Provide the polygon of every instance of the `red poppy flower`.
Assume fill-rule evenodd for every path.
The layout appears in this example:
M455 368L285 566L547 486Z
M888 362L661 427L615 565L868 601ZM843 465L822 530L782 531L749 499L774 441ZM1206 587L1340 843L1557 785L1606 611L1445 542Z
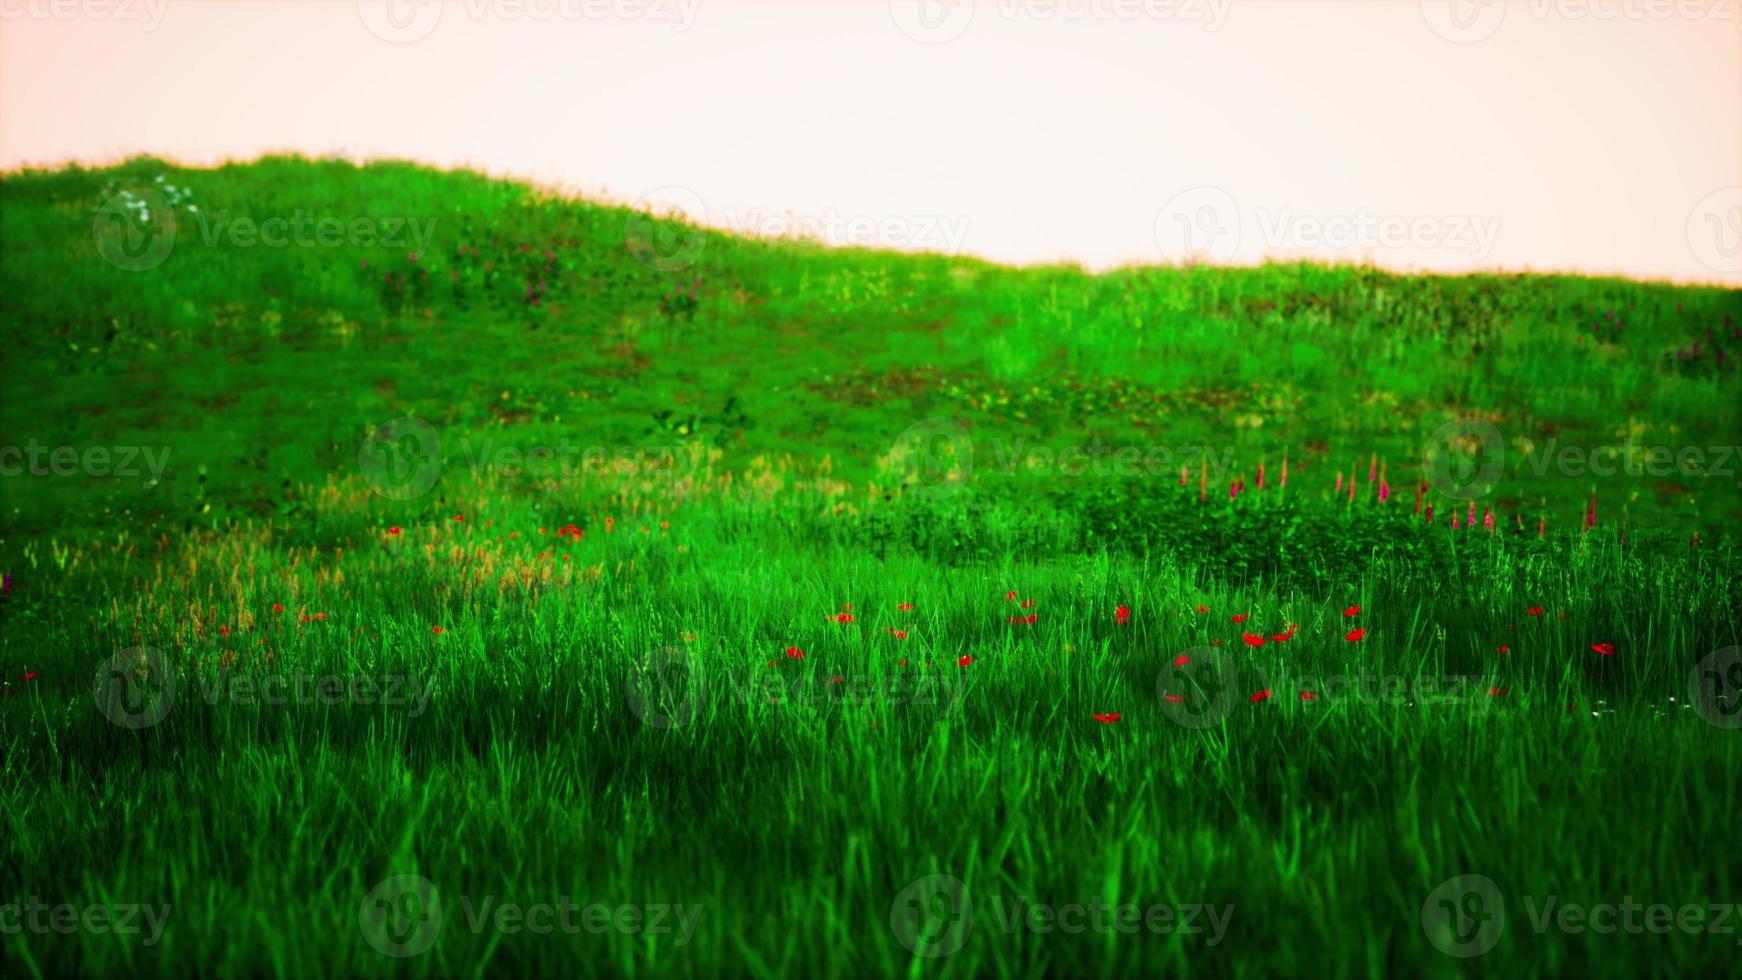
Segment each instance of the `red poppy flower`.
M908 638L908 633L901 630L891 629L887 631L896 639L904 639Z
M1544 612L1543 607L1537 606L1527 607L1527 614L1533 617L1540 617Z
M838 623L849 623L853 621L853 616L849 613L842 612L834 615L832 618Z
M220 626L218 631L221 636L228 636L230 632L230 626Z
M432 630L435 635L440 635L444 632L444 628L440 625L432 626Z
M1164 701L1171 703L1180 703L1184 701L1184 697L1177 695L1163 695Z
M1248 700L1252 703L1260 703L1268 700L1271 696L1271 691L1268 689L1263 689L1252 695Z
M1344 617L1353 617L1359 615L1361 608L1357 605L1348 607L1343 612Z
M1096 714L1092 714L1093 719L1104 724L1110 724L1118 722L1120 718L1120 713L1116 713Z
M1187 665L1190 661L1189 655L1180 655L1172 661L1173 666L1180 667Z
M1210 609L1205 605L1200 605L1195 606L1195 611L1199 613L1207 613Z
M1249 617L1249 613L1235 614L1231 618L1234 623L1244 623Z
M838 675L833 677L831 683L836 684L840 684L844 682L844 678Z
M1602 643L1592 645L1591 649L1601 655L1606 656L1612 656L1615 652L1615 647L1609 643Z
M1032 598L1027 600L1023 600L1020 604L1020 608L1031 608L1035 606L1036 602Z
M1509 646L1505 645L1500 645L1497 649L1499 653L1506 654L1510 653Z
M898 661L897 665L901 667L905 667L909 665L909 661L904 658Z
M282 604L274 603L271 610L275 613L281 613L285 611L285 608Z
M1308 692L1301 692L1300 699L1304 701L1309 701L1316 700L1317 696L1314 692L1306 691Z
M1280 643L1288 642L1294 638L1297 628L1295 624L1289 624L1286 630L1282 633L1270 637L1271 642Z
M38 676L38 672L32 671L23 675L20 682L28 682L33 680ZM1117 714L1112 717L1115 721L1117 718Z
M401 528L397 526L393 526L388 529L387 533L391 536L397 536L401 534Z
M785 647L785 654L788 659L803 659L805 655L804 651L800 648L796 646Z
M1346 633L1344 637L1346 641L1353 642L1358 642L1364 639L1366 632L1365 627L1360 627Z
M1509 693L1510 688L1500 687L1491 687L1488 691L1489 696L1498 697L1503 696Z
M451 519L455 522L463 522L465 519L463 515L454 515Z
M975 661L971 655L964 655L957 660L958 666L966 667Z
M910 611L914 608L912 603L902 603L898 605L898 610L903 611Z
M1117 605L1115 612L1115 619L1117 624L1126 624L1130 621L1131 612L1130 608L1124 605Z
M1253 647L1260 647L1266 644L1267 640L1263 636L1250 633L1243 633L1242 638L1246 645Z
M1007 600L1015 600L1017 597L1017 593L1014 591L1010 591L1005 594L1004 598Z

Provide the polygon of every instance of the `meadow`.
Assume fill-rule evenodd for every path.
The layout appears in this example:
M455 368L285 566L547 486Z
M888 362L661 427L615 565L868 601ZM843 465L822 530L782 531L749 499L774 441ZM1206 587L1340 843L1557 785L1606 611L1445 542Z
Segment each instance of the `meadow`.
M1560 276L1411 277L1362 267L1007 268L971 260L749 239L463 172L274 157L203 171L149 159L0 178L0 515L0 750L4 759L0 949L8 975L1086 975L1727 975L1742 943L1742 866L1732 857L1742 758L1740 291Z

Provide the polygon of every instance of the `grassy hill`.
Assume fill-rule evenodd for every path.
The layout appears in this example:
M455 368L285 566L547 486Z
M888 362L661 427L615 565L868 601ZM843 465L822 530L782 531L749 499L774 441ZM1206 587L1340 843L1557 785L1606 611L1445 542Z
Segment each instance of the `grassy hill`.
M487 465L484 447L717 452L730 470L758 457L829 463L841 479L898 483L885 458L905 429L931 418L957 419L972 436L976 486L1146 484L1145 495L1208 457L1219 487L1288 456L1295 476L1319 489L1378 456L1409 489L1435 432L1451 418L1487 419L1505 460L1485 505L1557 526L1576 526L1593 488L1605 498L1605 517L1710 534L1742 520L1742 461L1708 449L1742 443L1741 292L1602 280L1524 276L1404 277L1359 267L1137 268L1093 277L1073 268L1010 269L972 260L744 240L476 176L414 167L279 158L189 172L144 158L110 170L14 174L4 179L5 400L0 427L14 443L153 443L170 454L159 481L46 479L8 500L9 523L40 527L78 505L204 526L291 507L297 488L350 470L372 425L414 415L440 429L448 472ZM1562 452L1629 446L1700 450L1699 462L1603 477L1556 462ZM1060 482L1057 462L1031 453L1101 445L1142 464ZM247 229L285 222L278 247ZM127 201L158 204L145 221ZM141 256L127 259L129 224Z
M6 975L722 975L1716 975L1734 967L1734 936L1702 929L1592 931L1540 910L1631 902L1708 910L1742 894L1728 845L1742 800L1742 499L1737 488L1739 292L1565 277L1421 277L1308 265L1083 272L743 239L480 177L403 165L272 159L203 171L148 161L0 178L0 769L0 928ZM27 925L52 906L149 905L158 923L142 933Z

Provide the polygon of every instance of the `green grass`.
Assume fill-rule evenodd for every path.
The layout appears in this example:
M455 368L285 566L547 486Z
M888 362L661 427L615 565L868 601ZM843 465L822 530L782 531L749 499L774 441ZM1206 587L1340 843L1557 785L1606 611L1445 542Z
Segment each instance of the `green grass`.
M1742 662L1737 664L1741 499L1733 473L1594 476L1529 465L1543 445L1735 446L1742 412L1725 318L1742 319L1737 291L1551 277L1411 278L1361 268L1135 269L1106 275L742 240L661 223L652 234L691 265L637 259L642 226L623 212L461 173L274 158L205 172L138 159L114 170L11 174L2 183L0 445L168 447L160 477L1 476L0 717L0 942L8 975L790 975L1723 975L1736 960L1737 934L1536 930L1541 903L1742 903L1730 839L1742 795ZM209 244L184 210L171 255L149 272L117 269L91 224L107 195L164 174L204 213L433 220L428 250ZM1014 902L1232 907L1220 934L1005 931L1003 908ZM500 902L682 906L688 938L621 928L536 935L469 921L487 895ZM415 873L440 892L440 929L422 953L384 956L358 921L378 883ZM1443 881L1483 874L1504 894L1505 929L1485 956L1448 957L1428 928ZM88 930L6 932L5 905L44 902L170 905L158 942ZM917 882L942 873L965 883L974 919L949 956L897 929ZM441 445L408 480L372 467L383 422L422 417ZM1501 470L1470 485L1469 458L1431 434L1461 416L1488 420L1504 447ZM540 474L486 447L601 450L621 465ZM392 685L396 703L305 688L288 703L263 703L259 685L324 677ZM1096 442L1116 450L1086 473L1044 455ZM1498 528L1448 528L1465 485ZM1383 465L1395 495L1381 503L1367 471Z

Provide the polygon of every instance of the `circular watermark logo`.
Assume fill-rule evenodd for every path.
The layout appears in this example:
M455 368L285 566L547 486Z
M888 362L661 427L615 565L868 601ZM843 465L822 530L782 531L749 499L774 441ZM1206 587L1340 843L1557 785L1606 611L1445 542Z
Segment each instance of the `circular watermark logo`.
M911 425L897 437L891 448L889 458L893 460L905 492L927 499L939 499L950 496L967 487L973 476L974 443L965 424L952 418L934 416Z
M1506 0L1422 0L1422 13L1430 29L1442 39L1459 44L1472 44L1487 40L1499 31L1506 17Z
M1696 712L1706 721L1716 727L1729 730L1742 728L1742 647L1728 647L1717 651L1703 659L1689 675L1689 695Z
M393 419L374 427L359 448L359 468L371 486L380 494L394 500L412 499L427 493L440 478L442 461L439 433L429 422L416 417L407 416Z
M429 879L417 874L404 874L387 878L368 892L360 904L358 916L359 925L366 942L383 955L398 958L411 957L427 951L439 937L442 921L439 890Z
M1159 671L1156 686L1164 715L1177 724L1191 729L1207 729L1221 724L1243 697L1252 694L1245 687L1261 688L1263 684L1242 686L1240 665L1234 655L1224 650L1208 646L1192 648L1180 655Z
M710 213L706 203L696 191L680 186L668 186L646 193L634 203L625 225L625 248L643 265L660 272L679 271L695 264L700 258L706 246L706 237L702 230L690 223L703 221Z
M126 648L106 660L99 668L94 679L93 691L98 710L113 724L133 731L148 728L162 721L174 706L176 691L175 675L161 652L152 646Z
M927 44L942 44L961 36L970 27L974 14L974 0L890 0L890 14L897 28L910 39Z
M1458 958L1469 958L1484 955L1497 944L1504 930L1505 912L1503 897L1496 883L1485 876L1466 874L1446 880L1430 892L1421 908L1421 925L1430 942L1443 953Z
M635 665L625 683L625 694L629 707L645 724L660 728L675 728L690 723L699 715L706 698L706 685L701 666L687 648L669 647L651 652L643 663Z
M913 881L898 893L890 908L890 923L897 942L918 957L932 959L949 956L964 947L971 932L973 914L967 885L960 879L949 874L933 874Z
M1238 255L1242 238L1242 219L1237 203L1230 193L1220 187L1202 186L1176 194L1157 213L1154 224L1155 241L1164 258L1192 263L1227 264Z
M396 44L408 44L418 42L429 36L439 24L445 0L357 0L359 16L368 31L381 40Z
M1454 499L1468 501L1483 497L1492 492L1502 476L1505 457L1504 443L1498 428L1487 420L1475 417L1458 417L1441 424L1427 438L1424 449L1424 470L1429 484L1436 492Z
M1715 271L1732 275L1742 274L1742 185L1719 190L1703 199L1688 216L1686 232L1691 248L1700 261Z
M174 249L177 235L177 218L174 208L165 194L148 186L121 190L108 196L99 207L93 223L93 235L98 253L113 266L124 271L137 272L149 271L163 264Z

